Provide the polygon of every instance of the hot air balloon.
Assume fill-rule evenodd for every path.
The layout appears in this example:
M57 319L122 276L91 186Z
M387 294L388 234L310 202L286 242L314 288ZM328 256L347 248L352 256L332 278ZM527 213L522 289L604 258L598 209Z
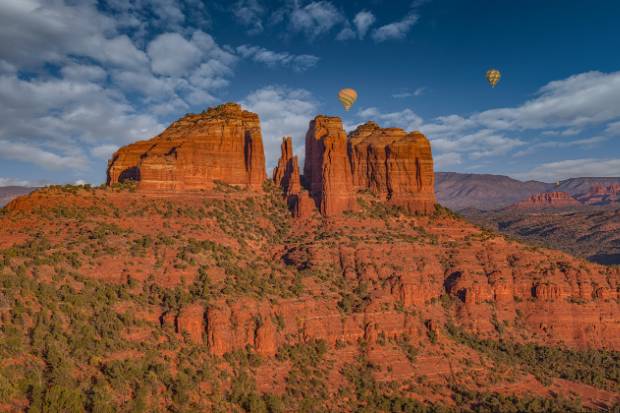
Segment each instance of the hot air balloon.
M501 74L499 70L495 69L489 69L486 73L486 78L489 83L492 87L495 87L499 80L500 80Z
M345 88L341 90L340 90L338 94L338 98L346 111L348 111L356 100L357 98L357 92L353 89L349 88Z

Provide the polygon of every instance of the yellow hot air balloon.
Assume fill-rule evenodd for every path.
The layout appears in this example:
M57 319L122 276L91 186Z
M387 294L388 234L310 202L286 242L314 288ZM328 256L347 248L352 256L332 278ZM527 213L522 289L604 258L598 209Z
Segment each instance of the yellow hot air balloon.
M348 111L352 106L356 100L357 98L357 92L353 89L349 88L345 88L341 90L340 90L338 94L338 98L342 104L345 110Z
M499 70L495 69L489 69L486 73L486 78L489 83L492 87L495 87L499 80L500 80L501 74Z

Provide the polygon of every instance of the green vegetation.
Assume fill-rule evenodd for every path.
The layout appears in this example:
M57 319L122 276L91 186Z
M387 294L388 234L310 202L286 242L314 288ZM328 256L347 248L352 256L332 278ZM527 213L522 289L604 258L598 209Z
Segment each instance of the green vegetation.
M455 340L489 356L500 362L521 365L533 374L543 383L549 383L551 378L555 377L580 382L612 391L620 391L620 352L601 350L588 350L580 351L557 347L549 347L532 344L519 344L511 342L482 339L467 333L452 324L447 324L447 332Z

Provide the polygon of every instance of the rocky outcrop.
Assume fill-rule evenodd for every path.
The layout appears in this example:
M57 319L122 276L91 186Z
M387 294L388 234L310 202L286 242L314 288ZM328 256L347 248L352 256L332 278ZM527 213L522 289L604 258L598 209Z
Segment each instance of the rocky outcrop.
M281 146L281 156L276 167L274 169L272 178L276 186L280 187L286 195L298 193L301 191L301 183L299 171L298 161L297 157L293 155L292 141L291 137L284 137Z
M203 334L205 330L204 321L204 307L200 304L192 304L185 307L181 310L176 318L176 331L180 334L186 334L192 343L201 344L203 341Z
M353 189L353 181L347 147L347 137L340 118L320 115L312 120L306 135L305 146L304 180L309 190L310 195L323 215L334 215L348 209L352 209L355 205L355 199Z
M382 128L372 121L359 127L347 138L340 119L336 117L318 116L311 122L306 138L306 154L304 168L304 179L312 197L323 215L334 215L346 210L355 208L356 191L369 190L380 199L394 205L400 206L411 212L431 212L435 206L433 163L429 141L419 132L409 133L397 128Z
M276 186L280 187L287 201L289 208L295 217L302 218L310 216L314 209L314 204L307 191L302 189L297 156L293 156L292 141L290 137L284 137L281 146L281 156L276 167L273 172L273 180Z
M580 206L582 204L566 192L546 192L532 195L524 200L513 205L514 208L526 209L531 208L560 208L576 206Z
M140 141L122 148L117 151L109 162L107 177L108 185L131 180L137 181L139 189L152 190L170 190L174 191L211 189L216 181L247 187L253 190L261 190L262 184L266 177L264 152L258 115L242 110L238 104L228 103L208 110L200 114L187 115L174 123L159 135L149 141Z
M403 207L411 212L431 212L434 208L435 203L433 163L430 144L427 138L419 132L409 132L396 128L382 128L372 121L359 127L349 135L349 149L355 190L368 189L381 199L391 204Z

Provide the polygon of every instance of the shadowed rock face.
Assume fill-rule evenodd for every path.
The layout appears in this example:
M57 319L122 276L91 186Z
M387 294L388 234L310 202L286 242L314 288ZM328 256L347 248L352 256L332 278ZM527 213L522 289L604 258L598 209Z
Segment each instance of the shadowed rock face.
M109 162L107 183L110 185L128 180L138 181L140 189L153 190L169 190L178 191L187 190L210 189L217 180L230 184L245 186L254 190L261 190L261 186L266 177L264 153L258 115L244 110L238 105L231 102L208 110L198 115L188 115L177 121L159 135L147 141L140 141L122 148L117 151Z
M307 190L302 190L300 174L299 173L298 158L293 155L292 142L291 137L284 137L281 146L281 156L276 167L273 172L273 180L276 186L281 188L286 199L289 207L294 216L301 218L309 217L315 208Z

